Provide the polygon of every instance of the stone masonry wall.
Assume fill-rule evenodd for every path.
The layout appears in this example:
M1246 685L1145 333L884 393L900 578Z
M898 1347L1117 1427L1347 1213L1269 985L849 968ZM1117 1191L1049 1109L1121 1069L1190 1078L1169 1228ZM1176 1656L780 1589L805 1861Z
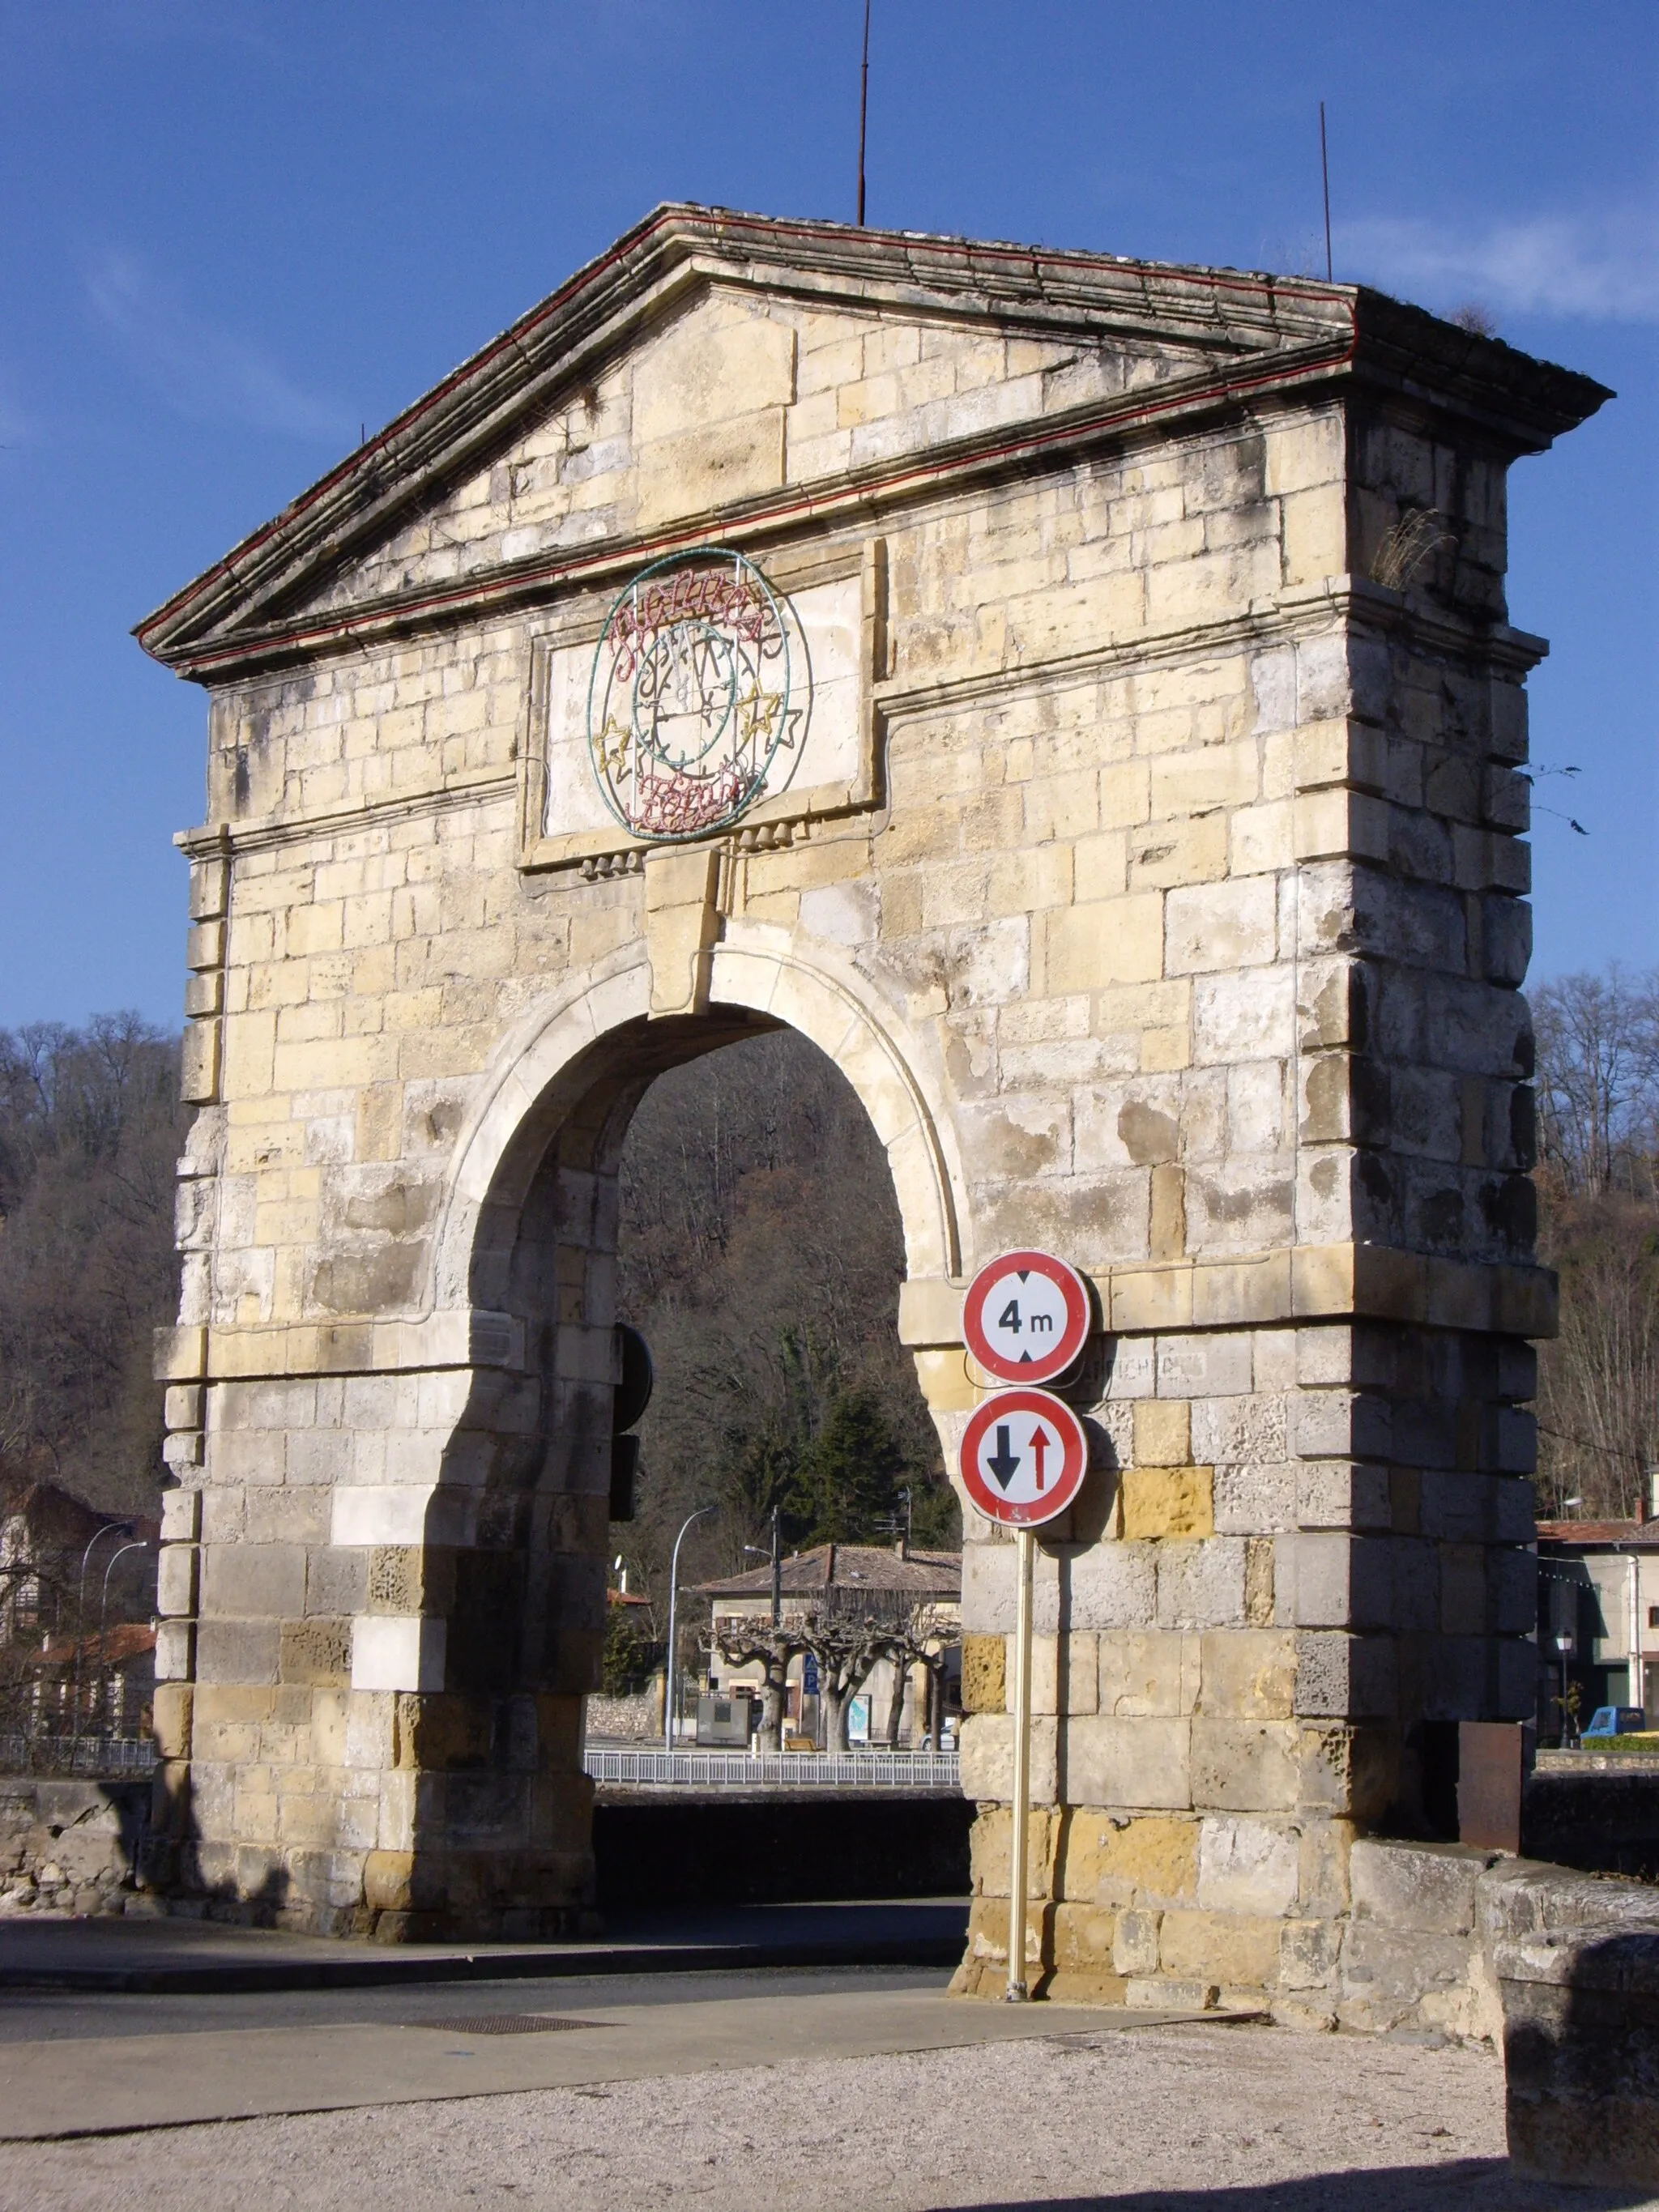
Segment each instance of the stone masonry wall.
M978 1261L1014 1243L1053 1245L1091 1277L1103 1330L1075 1395L1095 1443L1091 1487L1041 1547L1037 1727L1042 1923L1078 1985L1274 1986L1284 1944L1341 1919L1350 1838L1382 1816L1420 1816L1420 1723L1529 1711L1528 1332L1549 1324L1549 1286L1530 1265L1522 676L1540 647L1504 623L1504 467L1540 431L1508 355L1395 314L1368 384L1359 295L1090 261L993 304L905 261L921 249L828 233L812 276L691 263L511 428L457 458L353 549L257 585L260 552L240 556L249 607L166 649L211 687L208 822L193 834L188 1085L201 1108L180 1177L181 1320L162 1347L171 1437L157 1715L165 1754L153 1880L298 1923L399 1934L568 1926L592 1894L579 1731L601 1627L617 1158L633 1102L662 1066L783 1020L836 1057L888 1148L909 1261L900 1314L948 1462L979 1388L961 1348L960 1285ZM534 643L576 633L678 529L682 542L745 543L781 591L826 573L861 575L868 787L672 852L629 840L550 861L535 811ZM973 1662L962 1756L990 1884L1010 1753L1000 1667L1013 1553L969 1516L963 1601ZM419 428L388 432L377 499ZM1088 410L1140 410L1083 435ZM797 250L760 226L745 252Z

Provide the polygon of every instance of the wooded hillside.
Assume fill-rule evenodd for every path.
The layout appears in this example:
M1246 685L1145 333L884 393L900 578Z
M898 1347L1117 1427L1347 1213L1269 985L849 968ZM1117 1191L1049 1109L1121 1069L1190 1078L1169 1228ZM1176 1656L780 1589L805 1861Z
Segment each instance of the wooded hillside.
M849 1088L827 1059L790 1032L736 1045L659 1079L641 1104L623 1166L622 1309L653 1344L659 1382L644 1425L639 1517L612 1530L636 1590L661 1597L672 1533L695 1505L720 1507L687 1540L688 1578L738 1564L744 1544L764 1545L775 1503L792 1542L887 1537L910 1516L918 1543L954 1543L958 1524L933 1433L894 1326L903 1253L896 1208L879 1143ZM173 1168L189 1118L176 1101L177 1043L132 1016L118 1014L74 1030L50 1024L0 1034L0 1482L54 1480L104 1511L153 1513L161 1485L161 1391L150 1378L151 1330L175 1317L178 1273L171 1242ZM1562 1273L1562 1334L1540 1349L1540 1513L1628 1516L1645 1510L1645 1485L1659 1462L1659 975L1610 972L1544 984L1531 994L1536 1029L1540 1256Z
M0 1485L52 1480L109 1513L154 1513L161 1485L161 1395L152 1377L152 1329L176 1317L178 1268L173 1249L174 1167L191 1115L178 1102L178 1044L129 1013L98 1018L80 1030L48 1024L0 1033Z

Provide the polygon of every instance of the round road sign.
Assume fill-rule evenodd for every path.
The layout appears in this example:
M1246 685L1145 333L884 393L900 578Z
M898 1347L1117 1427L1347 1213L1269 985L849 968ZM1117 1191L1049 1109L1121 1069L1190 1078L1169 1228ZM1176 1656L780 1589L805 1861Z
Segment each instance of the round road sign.
M968 1348L981 1367L996 1379L1023 1383L1048 1382L1071 1366L1082 1352L1090 1330L1090 1300L1083 1279L1066 1263L1043 1252L1014 1251L988 1263L975 1277L963 1299L963 1331Z
M1063 1401L1040 1389L1018 1389L997 1392L976 1408L966 1425L960 1450L960 1468L970 1500L984 1517L1013 1526L1034 1526L1053 1519L1072 1504L1080 1488L1087 1463L1087 1442L1078 1416Z

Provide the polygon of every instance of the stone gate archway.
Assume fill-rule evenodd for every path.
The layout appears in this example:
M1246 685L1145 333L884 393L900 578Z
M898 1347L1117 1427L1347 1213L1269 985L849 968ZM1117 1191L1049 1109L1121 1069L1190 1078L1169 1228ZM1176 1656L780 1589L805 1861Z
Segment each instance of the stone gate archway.
M915 1047L898 1017L828 947L803 947L776 930L738 928L714 959L705 1011L652 1019L652 965L642 947L538 1010L497 1050L476 1113L458 1139L434 1248L434 1304L462 1291L474 1346L492 1334L500 1364L454 1370L416 1386L432 1415L435 1481L351 1499L358 1541L403 1534L414 1540L370 1544L370 1613L354 1623L354 1643L401 1638L400 1680L353 1684L356 1724L368 1736L390 1726L387 1767L414 1766L422 1778L406 1826L395 1779L380 1811L382 1844L363 1860L364 1905L381 1937L443 1931L555 1933L578 1923L592 1895L590 1787L580 1771L581 1702L595 1681L604 1621L619 1164L632 1114L656 1075L744 1038L787 1025L823 1050L849 1082L887 1152L912 1273L927 1279L956 1271L957 1198Z
M157 1885L313 1923L409 1933L427 1912L475 1926L562 1913L583 1887L572 1717L591 1638L592 1455L609 1382L601 1192L633 1092L657 1066L757 1023L791 1023L837 1060L886 1145L908 1246L899 1324L945 1443L976 1394L959 1334L963 1272L994 1249L1051 1244L1091 1278L1102 1324L1086 1407L1107 1477L1040 1547L1032 1944L1056 1989L1160 2000L1234 1989L1309 2022L1336 2017L1352 1836L1443 1819L1445 1749L1464 1721L1519 1723L1535 1695L1528 1336L1551 1326L1553 1286L1531 1250L1524 675L1543 648L1505 616L1504 473L1601 404L1601 387L1358 289L667 209L661 210L143 626L143 644L211 694L207 819L182 840L192 864L185 1091L200 1108L180 1179L181 1316L160 1347L170 1429L161 1598ZM1001 1974L1012 1552L965 1528L963 1785L981 1807L969 1985ZM475 1621L507 1601L540 1625L507 1692L483 1680ZM558 1469L526 1524L505 1503L535 1455Z

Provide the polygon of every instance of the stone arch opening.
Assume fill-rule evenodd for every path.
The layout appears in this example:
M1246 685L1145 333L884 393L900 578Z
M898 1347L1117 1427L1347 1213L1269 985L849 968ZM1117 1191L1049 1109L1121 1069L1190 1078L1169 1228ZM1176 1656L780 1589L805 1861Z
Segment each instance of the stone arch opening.
M954 1200L921 1092L894 1041L836 983L799 972L768 979L788 1010L713 1000L705 1012L651 1019L627 970L551 1014L531 1036L511 1039L491 1097L463 1138L438 1266L459 1291L471 1315L472 1364L431 1383L445 1430L416 1545L376 1549L371 1601L418 1620L417 1685L398 1694L394 1763L412 1782L408 1853L392 1855L378 1892L371 1869L368 1900L386 1937L439 1931L545 1935L580 1926L593 1897L590 1787L581 1765L583 1699L595 1685L605 1620L617 1288L618 1168L634 1114L656 1077L742 1041L791 1029L828 1054L853 1089L885 1152L901 1216L908 1273L955 1264Z

